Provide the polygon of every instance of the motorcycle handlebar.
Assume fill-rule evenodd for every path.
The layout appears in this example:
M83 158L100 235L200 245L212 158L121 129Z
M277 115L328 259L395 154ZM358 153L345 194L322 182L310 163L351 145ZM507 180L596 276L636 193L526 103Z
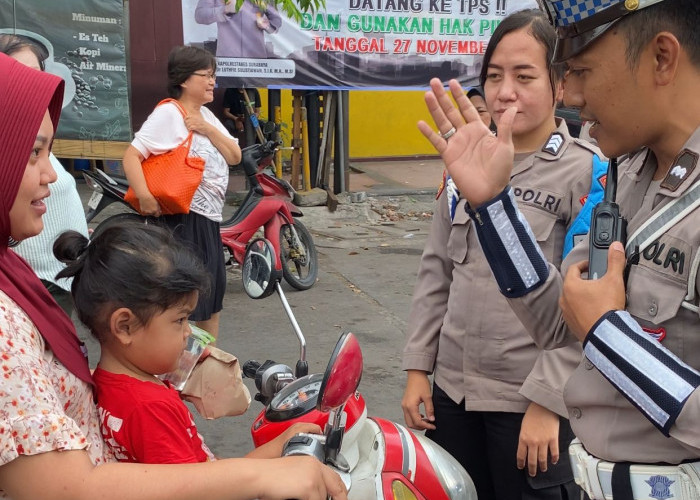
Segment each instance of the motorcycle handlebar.
M281 141L268 141L262 144L256 144L242 149L242 165L246 174L251 176L257 173L258 165L266 158L272 156L281 144Z
M256 374L261 365L262 364L254 360L248 360L243 364L242 368L243 376L247 378L255 379Z

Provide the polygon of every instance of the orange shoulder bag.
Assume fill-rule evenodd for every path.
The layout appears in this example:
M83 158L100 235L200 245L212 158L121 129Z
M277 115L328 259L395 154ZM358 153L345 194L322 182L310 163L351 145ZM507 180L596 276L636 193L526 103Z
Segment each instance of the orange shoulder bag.
M193 197L202 180L205 162L202 158L189 156L193 135L191 130L186 139L179 145L166 153L148 156L141 164L148 189L158 202L163 214L176 214L189 213L190 206ZM124 198L134 209L140 212L140 203L133 190L130 186ZM184 118L187 114L178 101L174 99L163 99L157 106L170 102L175 104Z

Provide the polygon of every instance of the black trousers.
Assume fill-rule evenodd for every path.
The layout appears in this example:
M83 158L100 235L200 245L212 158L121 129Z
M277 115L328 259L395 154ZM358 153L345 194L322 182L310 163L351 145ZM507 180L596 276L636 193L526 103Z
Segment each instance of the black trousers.
M465 411L463 401L458 404L453 402L441 388L434 384L433 397L436 431L426 431L426 436L439 444L460 462L474 481L479 500L580 500L582 492L574 482L568 454L568 446L574 436L567 419L560 419L560 459L556 465L549 464L547 473L538 472L534 478L529 476L526 468L522 470L517 468L516 457L519 436L523 415L519 413Z

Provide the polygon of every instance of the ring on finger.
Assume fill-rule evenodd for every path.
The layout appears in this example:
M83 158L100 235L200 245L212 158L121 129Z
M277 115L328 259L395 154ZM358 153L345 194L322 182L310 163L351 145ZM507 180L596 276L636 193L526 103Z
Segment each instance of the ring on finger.
M453 127L452 128L443 134L442 133L440 134L443 139L447 141L450 137L456 133L456 129L457 128Z

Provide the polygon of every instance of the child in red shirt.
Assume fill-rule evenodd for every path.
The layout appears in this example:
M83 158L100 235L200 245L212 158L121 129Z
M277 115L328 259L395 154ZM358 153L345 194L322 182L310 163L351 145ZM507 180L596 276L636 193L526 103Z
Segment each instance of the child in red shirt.
M200 293L207 293L208 275L195 255L174 240L170 232L157 226L122 221L100 228L90 241L76 232L65 233L57 239L54 250L59 259L70 264L58 277L74 276L72 292L78 317L101 343L101 358L93 375L104 440L120 461L144 463L178 463L203 462L215 459L198 432L191 414L175 389L155 375L174 371L191 333L188 317L195 307ZM300 432L320 432L320 428L312 424L298 424L273 441L249 453L246 457L279 457L285 441Z

